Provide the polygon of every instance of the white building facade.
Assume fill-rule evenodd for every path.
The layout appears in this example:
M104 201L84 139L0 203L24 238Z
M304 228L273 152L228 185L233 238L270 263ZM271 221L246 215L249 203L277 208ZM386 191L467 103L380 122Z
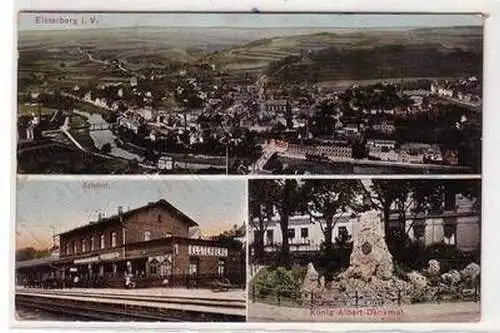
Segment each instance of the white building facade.
M455 198L455 209L445 209L437 213L420 216L413 216L408 212L405 228L410 239L415 241L419 240L427 246L433 244L444 242L446 244L453 245L463 251L473 251L479 248L480 242L480 215L473 201L458 193ZM320 250L320 246L324 239L322 228L319 222L312 222L309 215L290 216L287 230L290 252L314 252ZM274 216L264 232L263 238L265 252L278 252L283 241L279 216ZM355 240L358 230L358 216L346 215L337 218L332 233L332 242L335 243L335 238L345 232L352 237L351 240ZM391 216L390 227L395 228L399 227L398 215L394 212ZM249 244L253 245L258 233L251 227L249 237Z

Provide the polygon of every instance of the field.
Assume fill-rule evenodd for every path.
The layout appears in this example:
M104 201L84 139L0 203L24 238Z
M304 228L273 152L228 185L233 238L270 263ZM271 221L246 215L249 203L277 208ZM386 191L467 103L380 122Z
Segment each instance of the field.
M480 74L482 53L482 27L457 27L451 28L379 30L367 29L257 29L229 28L164 28L142 27L55 31L39 31L19 32L19 86L21 90L42 86L70 88L77 84L82 85L100 80L125 82L130 78L114 66L89 59L87 51L97 60L121 60L133 71L144 69L166 69L172 64L209 62L234 74L245 72L267 73L271 77L285 80L314 79L321 82L356 79L370 79L409 76L456 76L460 74ZM283 66L279 63L288 57L298 58Z
M34 106L22 104L18 104L18 115L23 116L31 116L31 114L39 114L44 115L51 114L57 110L53 109L50 108Z

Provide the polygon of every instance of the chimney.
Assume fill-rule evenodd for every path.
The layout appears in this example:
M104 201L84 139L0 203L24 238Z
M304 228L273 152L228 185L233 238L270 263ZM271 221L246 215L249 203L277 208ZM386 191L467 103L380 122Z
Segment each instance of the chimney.
M100 211L98 214L97 221L101 221L103 216L102 217L102 213Z
M118 209L118 215L122 215L123 213L123 207L122 206L118 206L117 211Z

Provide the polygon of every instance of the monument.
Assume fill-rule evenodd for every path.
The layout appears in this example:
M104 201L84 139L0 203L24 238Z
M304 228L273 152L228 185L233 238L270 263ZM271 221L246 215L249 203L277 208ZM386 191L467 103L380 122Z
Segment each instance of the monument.
M323 267L316 267L310 262L302 288L304 293L318 304L325 306L348 306L365 307L408 304L415 300L424 301L433 301L442 294L449 293L449 297L456 296L462 297L461 288L478 289L480 282L480 266L475 263L469 263L462 271L452 270L442 275L440 262L435 259L428 260L428 266L420 272L415 270L405 273L395 271L392 255L389 250L385 238L383 221L378 211L369 211L360 214L357 225L353 227L353 248L349 262L349 267L344 271L338 274L329 282L323 282L326 275Z
M315 287L313 283L308 283L307 290L315 292L315 298L331 301L341 301L361 305L371 306L395 302L407 304L410 300L408 296L415 288L411 283L403 280L394 275L394 268L392 256L385 241L384 226L381 217L377 211L370 211L360 214L358 226L355 230L353 245L353 250L351 254L349 267L343 272L337 275L327 288ZM310 280L315 279L311 275Z
M389 251L385 241L384 228L383 222L377 212L373 211L369 211L361 215L359 221L359 227L357 237L354 238L353 250L350 259L350 265L346 272L346 276L350 278L359 278L368 283L374 277L384 280L390 279L393 274L393 267L392 256Z

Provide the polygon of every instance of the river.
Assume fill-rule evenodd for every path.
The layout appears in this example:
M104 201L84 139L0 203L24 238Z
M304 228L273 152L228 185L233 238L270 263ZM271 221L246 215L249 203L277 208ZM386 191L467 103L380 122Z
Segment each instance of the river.
M101 149L103 145L109 143L111 146L111 151L109 155L130 160L136 160L141 161L144 159L140 156L132 153L124 149L117 146L115 142L117 138L111 130L107 129L108 130L97 130L95 131L89 130L89 135L92 139L97 149ZM75 113L86 118L87 122L91 125L99 125L103 124L108 126L108 123L104 120L100 114L94 113L92 114L85 112L74 110L74 114Z

